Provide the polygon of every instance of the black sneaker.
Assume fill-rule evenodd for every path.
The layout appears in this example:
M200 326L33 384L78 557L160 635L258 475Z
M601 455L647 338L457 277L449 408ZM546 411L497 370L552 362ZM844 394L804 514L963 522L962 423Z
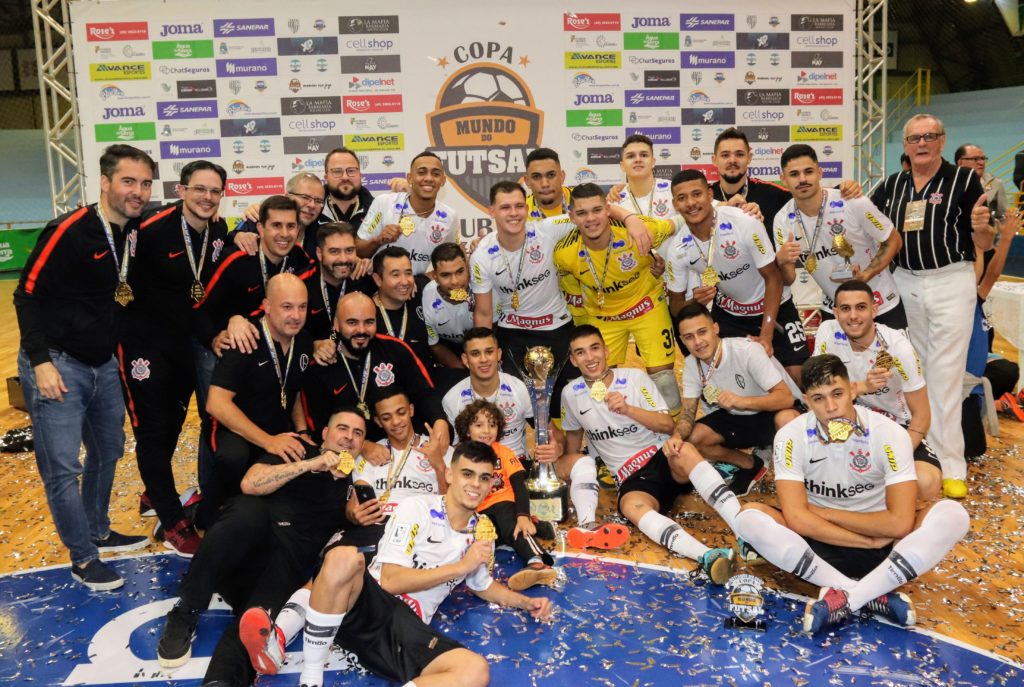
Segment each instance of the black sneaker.
M540 520L533 516L531 519L537 530L536 537L547 540L554 540L556 536L556 528L553 522Z
M92 540L100 552L118 552L131 551L143 548L149 545L150 541L148 537L144 535L125 535L111 530L105 539L99 540Z
M94 591L108 591L120 588L124 585L124 581L113 569L97 558L80 567L75 565L71 565L71 574L74 579Z
M187 662L191 656L191 647L201 611L195 611L184 608L179 601L166 616L164 627L160 637L157 649L159 665L164 668L176 668Z
M743 468L736 471L728 488L738 497L742 497L748 495L753 488L767 473L767 469L763 460L756 455L752 455L753 466L749 468Z

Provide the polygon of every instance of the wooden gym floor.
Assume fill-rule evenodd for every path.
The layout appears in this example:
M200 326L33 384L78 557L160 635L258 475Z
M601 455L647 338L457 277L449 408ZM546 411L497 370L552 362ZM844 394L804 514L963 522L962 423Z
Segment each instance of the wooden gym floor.
M973 519L968 537L935 569L907 586L918 610L919 626L943 634L1018 662L1024 662L1024 460L1020 451L1024 428L1016 419L1001 417L1001 438L989 438L989 453L969 466L970 497L964 502ZM69 563L53 527L32 453L0 455L0 574ZM114 529L128 533L151 534L155 520L139 518L137 508L142 487L134 460L134 442L129 430L125 457L117 470L110 511ZM687 496L676 504L677 517L692 532L711 546L731 546L734 537L698 496ZM11 298L16 281L0 280L0 320L6 324L0 331L0 370L5 378L16 375L18 329ZM175 457L175 469L180 490L193 484L195 447L198 423L192 408ZM637 532L616 557L682 568L693 567L689 562L671 556ZM810 595L816 590L786 573L764 565L752 571L779 589ZM0 433L29 424L28 415L9 406L7 398L0 398ZM759 491L746 498L773 504L775 491L770 483L763 483ZM1016 361L1017 351L997 337L997 351ZM612 513L612 492L604 491L601 499L603 513Z

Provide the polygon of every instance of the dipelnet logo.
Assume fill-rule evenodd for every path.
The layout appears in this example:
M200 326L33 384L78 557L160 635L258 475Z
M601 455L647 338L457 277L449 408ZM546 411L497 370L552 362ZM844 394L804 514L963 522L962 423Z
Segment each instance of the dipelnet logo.
M214 37L244 37L275 36L275 22L273 18L258 18L256 19L219 19L213 21Z
M344 145L354 151L371 151L404 150L404 134L353 134L344 136Z
M794 141L838 141L842 139L842 125L797 125L792 127L791 139Z
M214 54L213 40L182 40L178 41L152 41L153 60L183 59L212 58Z
M794 88L792 91L792 99L794 104L799 105L839 105L843 104L843 89L839 88Z
M224 187L227 196L257 196L282 194L286 191L283 177L255 177L246 179L229 179Z
M216 62L217 76L223 78L256 77L277 75L277 62L275 58L252 58L250 59L218 59Z
M341 70L343 74L384 74L401 72L401 57L397 55L377 55L364 57L358 56L341 56Z
M735 52L692 52L682 51L681 56L682 66L685 68L697 69L706 68L718 68L727 69L735 67Z
M791 17L791 31L836 32L843 30L843 15L839 14L829 14L825 15L813 14L793 14Z
M94 63L89 65L90 79L92 81L147 80L151 78L150 62L124 62L120 63Z
M116 142L137 141L156 140L156 124L152 122L137 122L135 123L122 123L100 124L94 125L95 141L100 142Z
M838 72L821 72L802 70L797 74L797 84L839 83Z
M145 40L149 39L148 22L114 22L110 23L86 23L86 42L101 42Z
M626 137L638 134L647 135L655 145L664 144L677 144L681 142L681 136L679 127L633 127L626 129Z
M346 96L342 98L342 111L347 114L380 113L390 113L403 112L403 100L401 95L370 95Z
M343 35L364 34L382 34L399 32L399 15L368 15L364 16L339 16L339 34Z
M340 114L342 110L341 96L325 96L323 97L307 97L281 98L281 115L317 115Z
M627 107L678 107L680 104L680 91L652 90L627 90L625 93L625 103Z
M656 33L638 33L628 32L623 35L624 44L624 48L628 50L679 50L679 33L673 33L664 32Z
M566 52L564 65L566 69L574 69L621 68L621 53L613 51L596 51L582 52L577 51L573 52Z
M157 103L157 116L158 120L217 118L217 100L196 100L185 102L177 102L173 101Z
M179 159L184 158L195 158L220 157L220 140L196 140L190 141L160 142L160 148L161 158Z
M680 29L683 31L716 31L723 32L735 30L735 22L734 15L730 14L680 14Z
M336 55L339 51L338 38L331 36L305 37L304 38L296 37L277 38L278 54L282 56L326 55Z
M373 76L362 77L352 76L347 83L347 87L350 92L372 92L391 91L397 88L397 79L393 77Z
M525 79L510 68L494 62L479 62L465 65L448 77L439 88L434 110L427 115L426 122L431 149L441 158L449 180L461 195L483 211L489 206L489 188L500 179L514 178L525 172L525 158L529 150L538 147L543 128L543 113L535 107L535 100Z
M621 31L621 19L618 13L573 13L563 13L563 31Z

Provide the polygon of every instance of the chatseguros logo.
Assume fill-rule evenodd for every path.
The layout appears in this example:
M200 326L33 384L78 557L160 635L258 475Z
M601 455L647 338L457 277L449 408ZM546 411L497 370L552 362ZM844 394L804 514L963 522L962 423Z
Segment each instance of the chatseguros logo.
M434 110L426 118L430 147L442 159L448 179L460 194L482 211L489 207L488 191L496 181L518 176L525 171L525 158L529 150L538 147L543 128L543 112L535 107L535 101L527 83L516 73L507 67L491 62L481 62L464 66L451 75L440 87Z

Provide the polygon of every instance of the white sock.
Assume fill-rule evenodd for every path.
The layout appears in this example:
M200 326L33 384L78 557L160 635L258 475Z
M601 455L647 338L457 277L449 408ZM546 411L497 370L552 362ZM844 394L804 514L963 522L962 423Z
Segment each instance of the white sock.
M573 466L570 472L570 498L576 511L577 521L580 525L595 521L600 487L597 481L597 474L596 465L593 457L584 455Z
M641 517L637 524L640 530L652 540L677 554L697 561L710 548L693 537L679 524L654 510L650 510Z
M735 519L734 532L755 548L760 555L781 569L790 572L818 587L835 587L845 590L852 589L855 583L813 552L805 540L795 532L777 523L771 516L758 510L748 509L741 512Z
M310 607L306 612L306 619L303 650L304 664L299 683L310 687L320 687L323 683L323 671L329 655L330 647L344 617L344 613L340 614L331 614L321 613Z
M857 610L870 601L899 587L934 567L969 530L969 516L963 506L953 500L942 500L935 504L925 516L920 526L896 544L885 561L858 582L849 592L849 603L852 610Z
M731 529L735 529L735 518L739 514L741 507L737 497L725 484L717 470L708 461L702 461L689 473L689 480L701 496L725 521Z
M286 648L303 629L305 625L307 610L311 593L311 589L303 587L294 592L275 618L275 622L282 632L285 639Z

